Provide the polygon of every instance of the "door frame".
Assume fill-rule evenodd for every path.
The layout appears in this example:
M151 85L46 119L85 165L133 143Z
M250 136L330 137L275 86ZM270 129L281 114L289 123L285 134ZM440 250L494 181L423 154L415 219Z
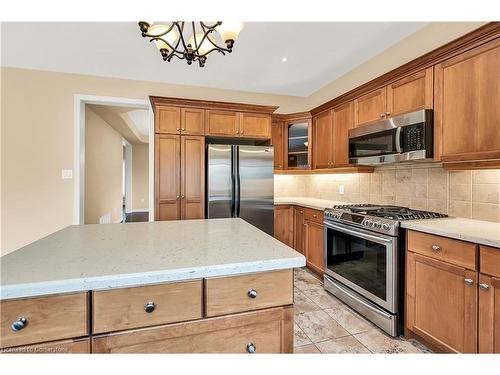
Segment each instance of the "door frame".
M121 97L100 96L80 94L74 94L74 130L73 195L73 224L77 225L84 224L85 190L85 109L87 104L106 105L130 107L136 107L139 109L144 109L148 111L149 132L148 182L148 189L149 193L148 202L149 221L154 221L154 117L153 110L149 100L125 98Z
M133 150L132 145L127 141L123 138L123 145L125 150L124 155L124 162L125 166L124 170L125 190L125 199L124 203L125 205L124 216L121 220L125 220L126 214L132 212L132 196L133 192L132 185L132 170Z

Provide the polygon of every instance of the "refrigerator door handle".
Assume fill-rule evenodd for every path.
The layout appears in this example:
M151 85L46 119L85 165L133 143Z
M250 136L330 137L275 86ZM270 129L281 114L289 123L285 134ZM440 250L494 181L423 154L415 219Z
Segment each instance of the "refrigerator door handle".
M234 196L235 198L235 217L239 217L240 215L240 198L241 200L240 191L240 174L239 167L240 169L239 162L239 147L235 145L235 160L234 158L233 163L235 166L235 176L236 178L235 182L236 187Z
M236 194L236 174L235 157L236 149L235 151L235 146L231 146L231 188L232 192L231 203L231 217L235 217L236 209L235 192Z

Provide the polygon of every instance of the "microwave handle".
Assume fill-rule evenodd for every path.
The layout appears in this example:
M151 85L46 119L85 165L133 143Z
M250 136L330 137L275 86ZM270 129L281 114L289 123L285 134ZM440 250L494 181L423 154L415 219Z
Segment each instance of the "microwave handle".
M397 153L402 153L403 151L403 149L401 139L401 134L403 127L397 127L396 132L395 138L396 150Z

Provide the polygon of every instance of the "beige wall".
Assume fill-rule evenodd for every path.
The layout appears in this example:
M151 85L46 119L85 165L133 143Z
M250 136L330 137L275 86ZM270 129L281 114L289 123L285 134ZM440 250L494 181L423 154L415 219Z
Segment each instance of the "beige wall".
M401 164L400 165L377 168L373 174L343 174L295 176L291 175L275 175L275 197L310 197L344 202L386 204L394 204L419 209L447 213L453 216L500 222L500 170L454 171L444 171L440 164L413 165ZM339 194L339 185L344 185L345 195Z
M148 205L149 203L148 198L149 194L148 190L149 186L149 175L148 171L149 161L149 144L132 144L132 210L148 211Z
M87 107L85 113L85 129L86 133L85 146L85 206L84 210L85 218L85 224L98 224L100 217L109 214L111 215L110 221L113 223L121 221L122 217L122 207L123 201L122 197L123 171L123 137L117 132L91 109Z

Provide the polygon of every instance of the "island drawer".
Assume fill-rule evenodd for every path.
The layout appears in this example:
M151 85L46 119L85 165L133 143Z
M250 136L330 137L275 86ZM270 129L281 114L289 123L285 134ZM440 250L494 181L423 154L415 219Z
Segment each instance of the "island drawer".
M304 219L308 221L311 221L323 224L323 213L322 211L308 208L304 208Z
M252 353L276 353L291 352L293 347L293 308L274 308L272 309L194 321L114 333L94 337L92 347L93 352L98 353Z
M481 246L480 249L480 272L486 274L497 277L500 277L500 249L491 247Z
M0 301L1 316L0 347L4 348L76 337L88 335L88 293L77 293L75 294L66 294Z
M202 280L196 280L185 282L179 282L109 290L93 291L93 333L101 333L149 326L198 319L202 318Z
M407 236L407 250L413 252L472 270L477 270L477 246L474 244L449 238L429 234L415 231L408 231Z
M205 306L206 316L210 317L271 307L293 304L293 269L268 272L262 272L244 275L225 277L208 278L205 282Z

